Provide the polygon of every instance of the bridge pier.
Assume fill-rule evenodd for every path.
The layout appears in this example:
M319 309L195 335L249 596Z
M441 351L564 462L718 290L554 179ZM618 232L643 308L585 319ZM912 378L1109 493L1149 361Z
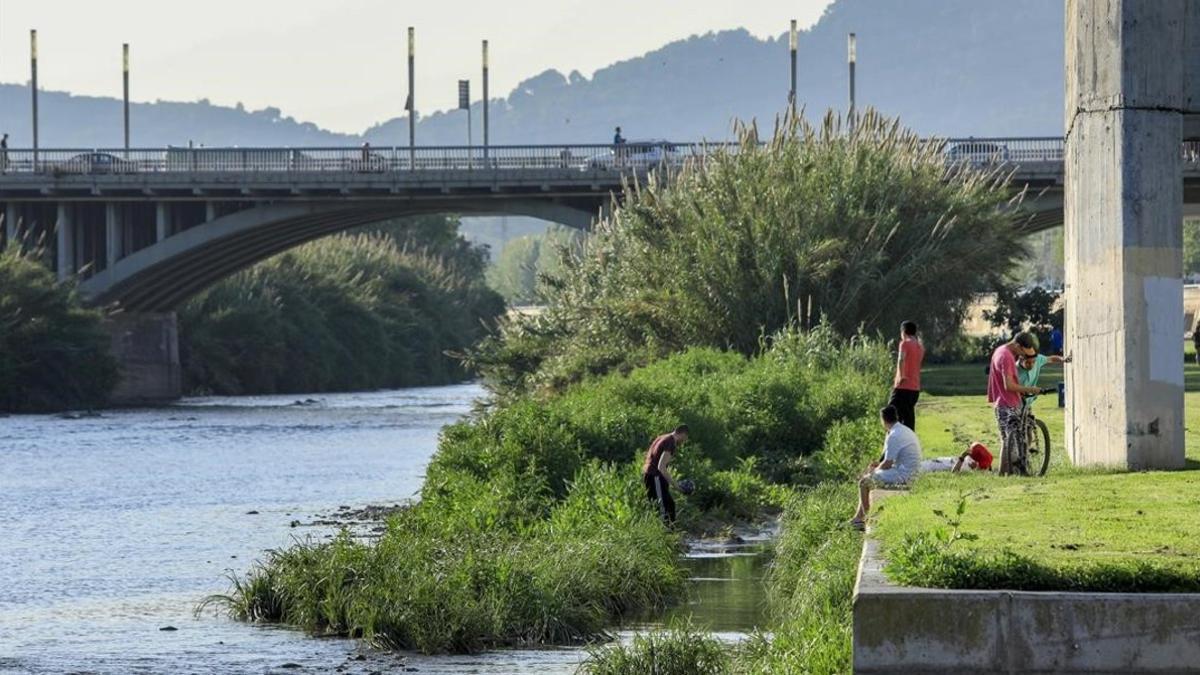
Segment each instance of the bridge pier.
M1069 453L1077 465L1108 465L1131 469L1164 469L1184 466L1183 404L1182 201L1181 152L1185 4L1179 0L1144 2L1136 0L1067 0L1065 228L1067 349L1074 361L1067 369L1066 437Z
M111 339L111 350L119 365L121 379L111 397L111 402L116 405L139 405L165 402L179 398L182 391L176 316L174 312L161 313L118 313L105 320L105 327Z
M76 230L73 204L60 202L57 207L56 232L56 270L58 281L63 281L73 276L76 270L75 264L76 260L75 245Z

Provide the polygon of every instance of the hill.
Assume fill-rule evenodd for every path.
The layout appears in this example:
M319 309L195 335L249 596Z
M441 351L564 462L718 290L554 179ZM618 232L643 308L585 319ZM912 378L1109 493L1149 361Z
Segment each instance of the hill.
M1056 135L1062 130L1063 14L1060 4L1043 0L904 0L837 0L811 29L801 33L799 47L799 100L813 115L846 107L846 33L858 33L858 102L897 116L922 133L945 135ZM693 36L598 70L591 76L547 70L523 81L505 97L491 101L492 143L608 142L617 123L629 138L724 139L734 117L770 122L786 103L788 71L786 34L762 40L740 29ZM256 111L201 102L143 102L132 106L134 145L268 145L315 146L356 144L365 139L377 145L404 144L407 139L407 118L399 117L367 129L361 136L338 134L287 116L274 107ZM120 101L110 98L73 96L63 92L42 91L42 146L101 147L121 144ZM0 85L0 119L13 147L28 146L30 122L27 86ZM418 144L465 144L464 112L444 111L423 116L418 125ZM479 107L475 105L477 136Z

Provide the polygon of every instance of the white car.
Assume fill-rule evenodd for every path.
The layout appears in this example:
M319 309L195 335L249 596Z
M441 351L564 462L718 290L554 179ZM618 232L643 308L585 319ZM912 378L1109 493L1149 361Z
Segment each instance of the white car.
M620 168L645 168L665 164L676 164L683 158L674 144L665 140L646 140L644 141L631 141L616 145L606 152L589 157L583 166L584 170Z

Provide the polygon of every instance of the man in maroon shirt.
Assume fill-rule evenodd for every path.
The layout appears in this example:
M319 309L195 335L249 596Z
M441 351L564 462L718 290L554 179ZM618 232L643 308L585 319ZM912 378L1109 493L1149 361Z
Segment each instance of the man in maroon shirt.
M1014 470L1013 461L1019 459L1024 442L1024 429L1021 417L1022 396L1041 393L1041 388L1020 385L1017 377L1016 358L1036 357L1038 350L1037 340L1031 333L1020 332L1012 340L997 347L991 357L988 374L987 400L993 406L1001 439L1000 475L1008 475Z
M674 523L676 515L675 503L670 493L669 486L679 487L668 470L668 466L680 447L688 439L688 427L680 424L673 432L659 436L652 442L647 452L643 468L643 481L647 490L647 495L650 500L658 503L664 521L669 525Z

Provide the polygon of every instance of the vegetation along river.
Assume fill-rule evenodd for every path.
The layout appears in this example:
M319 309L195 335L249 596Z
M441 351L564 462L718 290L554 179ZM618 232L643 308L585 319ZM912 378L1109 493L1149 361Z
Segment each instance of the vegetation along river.
M503 673L570 673L585 655L580 649L527 650L438 657L377 652L347 639L313 639L298 631L242 624L210 613L193 616L195 605L208 594L228 590L227 573L243 573L264 550L288 545L294 538L329 536L336 527L324 523L351 507L400 504L416 495L442 426L466 414L483 391L474 384L352 394L195 398L165 408L105 411L97 416L13 416L0 418L0 556L0 673L265 673L340 672ZM671 613L734 641L761 621L762 545L753 543L738 546L694 545L686 559L693 581L690 601Z

